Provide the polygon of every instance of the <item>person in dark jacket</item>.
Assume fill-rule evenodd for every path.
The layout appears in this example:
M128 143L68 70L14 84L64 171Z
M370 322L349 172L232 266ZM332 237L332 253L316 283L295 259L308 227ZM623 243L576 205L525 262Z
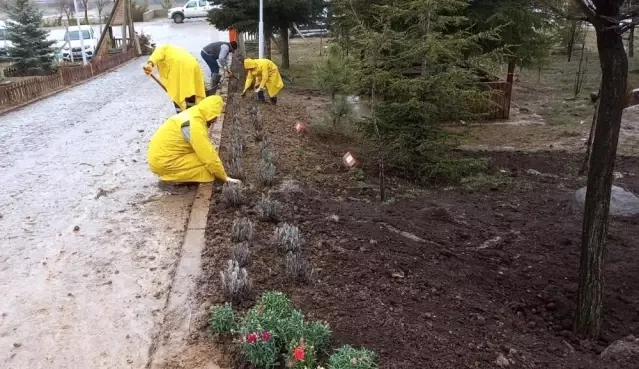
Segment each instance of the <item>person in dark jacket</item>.
M210 68L212 75L212 87L214 88L219 82L221 78L220 72L220 68L230 73L227 63L227 58L229 53L233 53L238 47L237 41L232 41L230 42L216 42L206 45L201 51L201 56L202 58Z

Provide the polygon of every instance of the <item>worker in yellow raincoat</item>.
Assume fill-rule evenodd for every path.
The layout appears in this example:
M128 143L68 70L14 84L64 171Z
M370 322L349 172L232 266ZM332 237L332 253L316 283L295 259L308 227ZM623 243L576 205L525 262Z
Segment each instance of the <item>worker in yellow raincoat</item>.
M178 113L198 103L206 97L206 92L203 78L199 63L195 57L186 50L180 47L172 45L161 45L156 48L143 68L147 75L153 74L153 67L157 67L160 76L160 80L166 89L167 93L173 102Z
M254 59L246 58L244 61L244 67L247 71L245 86L242 96L243 98L246 94L247 90L255 85L259 86L255 90L260 101L265 101L264 89L266 89L270 97L271 103L276 104L277 102L277 95L284 86L284 84L278 69L277 65L270 60L266 59Z
M224 103L222 99L218 94L206 98L196 105L167 119L154 134L150 142L147 156L150 170L160 177L160 187L174 193L180 193L186 185L194 183L211 182L217 179L227 182L240 183L237 179L229 178L219 157L209 138L208 129L222 112Z

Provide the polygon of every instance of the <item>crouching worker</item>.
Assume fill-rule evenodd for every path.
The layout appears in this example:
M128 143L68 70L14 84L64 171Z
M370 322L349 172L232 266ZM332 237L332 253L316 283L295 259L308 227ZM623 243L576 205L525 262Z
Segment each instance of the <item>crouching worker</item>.
M252 59L248 58L244 60L244 68L247 70L245 86L242 96L243 98L246 94L247 90L257 84L256 92L260 101L265 101L264 89L266 89L269 95L272 104L277 104L277 95L284 86L278 67L271 60L265 59Z
M173 116L164 122L152 137L149 146L147 157L151 171L160 177L160 187L175 194L185 191L188 184L207 182L211 182L216 179L227 182L241 183L241 181L228 177L217 153L209 138L208 129L222 112L224 102L220 96L215 95L206 98L197 105L183 112Z
M154 49L148 61L143 68L146 74L149 75L153 73L153 68L157 67L160 76L160 80L166 89L167 93L173 102L177 113L181 112L198 103L206 97L206 92L203 78L199 63L195 57L191 55L188 51L180 47L171 45L162 45Z

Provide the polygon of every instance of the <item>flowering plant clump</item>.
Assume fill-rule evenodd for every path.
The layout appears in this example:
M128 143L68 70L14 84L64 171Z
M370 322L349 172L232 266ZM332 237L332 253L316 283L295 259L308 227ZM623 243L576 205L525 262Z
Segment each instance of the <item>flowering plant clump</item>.
M378 366L376 356L374 352L364 349L356 349L350 346L346 345L335 351L329 358L328 369L378 369Z
M232 308L230 304L223 305L217 305L212 307L210 311L210 319L209 321L214 332L217 333L226 333L230 332L234 329L236 324L235 320L235 316Z
M287 364L287 368L299 369L303 369L310 368L314 367L316 363L316 352L315 347L308 345L302 336L298 341L291 342L286 355Z
M280 350L276 340L271 332L265 331L255 331L243 335L240 341L243 355L244 355L248 362L257 367L264 368L271 368L279 366L278 360L280 355Z
M238 332L241 336L242 351L247 360L256 367L269 368L283 358L283 364L296 369L315 368L317 352L326 348L330 340L331 331L325 322L306 322L302 312L294 308L289 298L281 292L267 292L259 299L257 304L247 312L245 316L240 320Z

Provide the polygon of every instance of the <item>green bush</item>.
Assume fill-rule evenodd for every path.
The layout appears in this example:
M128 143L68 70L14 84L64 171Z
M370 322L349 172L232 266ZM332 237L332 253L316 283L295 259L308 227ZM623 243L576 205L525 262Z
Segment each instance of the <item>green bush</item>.
M335 351L336 352L329 357L328 369L377 369L378 367L376 356L374 352L364 349L356 349L350 346L346 345Z
M230 304L223 305L217 305L212 307L210 311L210 324L212 328L215 333L227 333L231 332L235 329L236 325L235 316L232 308Z

